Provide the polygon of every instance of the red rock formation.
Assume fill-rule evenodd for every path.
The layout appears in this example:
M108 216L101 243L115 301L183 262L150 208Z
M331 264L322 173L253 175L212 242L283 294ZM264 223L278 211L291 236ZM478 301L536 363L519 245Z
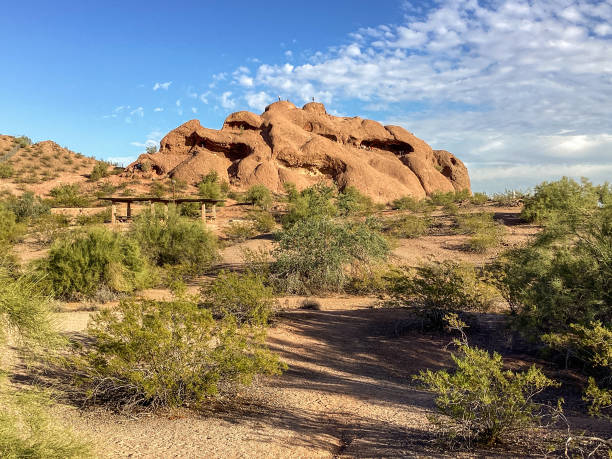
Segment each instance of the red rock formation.
M464 164L453 155L443 150L434 150L425 142L399 126L383 126L377 122L356 117L337 117L329 115L321 103L308 103L301 109L286 101L272 103L261 116L241 110L228 116L221 130L208 129L201 126L198 120L189 121L170 132L161 140L159 153L143 154L127 168L128 173L138 174L144 163L149 163L158 175L165 175L195 184L212 169L236 188L245 189L254 184L263 184L275 192L283 191L283 183L292 182L300 189L321 181L333 182L341 188L352 185L379 202L385 202L407 195L420 199L434 192L470 189L469 177Z

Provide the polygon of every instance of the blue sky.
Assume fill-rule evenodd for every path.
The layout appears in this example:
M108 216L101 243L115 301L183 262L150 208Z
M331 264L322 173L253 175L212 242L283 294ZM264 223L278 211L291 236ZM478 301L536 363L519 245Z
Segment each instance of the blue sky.
M403 126L435 147L452 151L467 163L475 190L500 191L506 188L526 188L563 175L586 176L597 182L612 180L612 1L555 0L521 1L456 0L427 2L355 0L351 1L181 2L179 7L167 2L65 2L9 2L0 18L0 47L4 63L0 78L0 134L28 135L36 141L49 139L86 154L127 163L170 130L189 119L198 118L206 127L219 128L228 113L244 109L257 112L279 96L300 105L312 97L325 103L330 114L357 115Z

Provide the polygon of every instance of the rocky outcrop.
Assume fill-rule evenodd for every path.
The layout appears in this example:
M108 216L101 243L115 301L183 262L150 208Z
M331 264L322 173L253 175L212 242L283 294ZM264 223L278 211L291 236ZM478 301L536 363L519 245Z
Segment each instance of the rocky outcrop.
M328 114L321 103L308 103L301 109L286 100L269 105L261 116L245 111L229 114L221 130L208 129L201 126L198 120L189 121L170 132L161 140L159 152L152 154L144 154L126 168L128 174L138 174L151 169L155 174L168 176L194 184L213 169L234 187L244 189L254 184L263 184L275 192L283 191L283 183L292 182L300 189L321 181L333 182L341 189L347 186L354 186L378 202L385 202L407 195L420 199L431 193L470 189L469 175L463 163L448 151L434 150L425 142L399 126L384 126L377 122L356 117L336 117Z

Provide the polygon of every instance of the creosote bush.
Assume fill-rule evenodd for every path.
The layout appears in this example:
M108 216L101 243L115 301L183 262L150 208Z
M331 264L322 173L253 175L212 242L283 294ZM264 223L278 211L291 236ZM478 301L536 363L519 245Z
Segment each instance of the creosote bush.
M154 263L159 266L172 265L183 265L189 274L198 274L203 272L211 266L217 259L217 237L207 229L201 221L194 221L181 217L176 209L171 207L167 216L154 215L148 210L144 211L135 218L132 228L131 235L140 245L144 254Z
M20 197L11 196L6 203L6 207L14 213L18 222L27 222L38 218L44 215L50 214L50 206L39 197L30 191L26 191Z
M484 253L488 249L496 246L501 243L505 230L503 226L495 221L492 213L470 213L468 214L462 214L455 217L456 227L455 231L459 234L465 234L470 236L466 245L466 249L479 253Z
M409 215L403 215L398 218L385 222L385 230L389 232L392 235L398 238L417 238L426 234L431 226L431 219L425 216Z
M398 210L409 210L415 212L420 212L429 210L432 208L432 204L430 200L424 199L419 200L410 196L406 196L395 200L391 203L391 208Z
M363 194L356 188L352 186L347 186L342 192L338 194L337 201L337 205L340 215L345 216L371 214L374 210L375 206L373 201L370 197Z
M51 203L53 207L85 207L88 203L88 199L83 194L77 184L71 185L67 184L65 185L59 185L50 190L50 195L52 196Z
M246 323L257 324L266 324L275 304L275 299L273 289L265 285L262 278L256 274L249 271L243 274L222 271L215 280L202 289L203 306L211 311L215 317L233 317L240 324Z
M272 231L276 227L276 222L273 216L270 212L264 211L250 212L248 216L253 223L254 229L260 233L267 233Z
M405 276L399 276L394 279L392 290L393 296L400 304L415 307L431 320L432 325L439 326L443 325L442 319L448 312L471 311L485 312L490 310L500 298L500 292L488 281L487 276L471 264L448 261L427 263L415 268Z
M287 367L265 346L265 326L238 326L234 318L229 316L219 321L214 320L210 311L202 308L189 299L180 298L169 302L145 300L124 300L117 308L101 311L93 318L89 328L92 343L82 348L76 357L67 359L66 366L73 375L85 401L94 404L105 404L124 410L139 406L155 408L184 406L201 407L213 398L230 393L239 385L252 383L255 376L261 374L279 374Z
M271 206L273 201L271 192L268 188L263 185L252 185L247 191L245 196L245 200L260 208L264 210L268 210Z
M223 230L225 237L229 240L233 242L242 242L255 236L256 236L257 232L253 221L233 221L228 224Z
M535 365L522 372L504 370L502 357L496 353L490 354L485 350L470 346L464 334L463 339L454 341L460 351L460 355L451 355L455 365L454 372L450 373L446 370L434 371L422 371L416 378L425 388L436 395L435 403L438 412L443 415L434 417L434 424L448 437L468 444L479 443L490 445L507 438L532 426L538 425L545 409L533 400L535 396L550 387L559 386L556 382L546 377ZM445 317L453 328L463 329L465 325L454 315Z
M13 176L14 172L13 167L8 163L4 162L0 162L0 179L5 179L10 178Z
M318 184L298 192L292 184L285 184L285 191L287 192L288 208L288 213L282 217L283 228L287 229L297 222L306 219L321 217L332 217L338 214L338 209L334 201L335 193L334 189L326 185Z
M48 256L40 263L39 268L49 289L55 296L64 298L83 297L92 297L101 287L106 287L115 292L129 292L155 284L156 277L136 242L124 235L101 228L94 228L87 231L69 234L59 239L51 246Z
M375 222L369 219L362 223L336 222L329 217L318 216L296 221L292 226L279 234L278 246L273 252L272 276L278 288L289 293L309 293L319 291L341 291L349 279L348 269L352 266L367 266L375 262L384 260L389 252L389 244L381 234Z

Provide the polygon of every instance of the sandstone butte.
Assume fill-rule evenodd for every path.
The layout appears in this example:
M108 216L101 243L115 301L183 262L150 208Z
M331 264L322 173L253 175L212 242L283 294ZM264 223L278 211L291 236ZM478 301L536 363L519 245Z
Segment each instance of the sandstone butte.
M161 141L159 151L153 154L143 154L125 170L128 175L156 175L181 180L193 185L199 182L205 174L213 170L237 189L245 189L255 184L263 184L274 192L282 192L284 183L291 182L301 189L322 181L335 183L340 190L351 185L378 202L386 202L408 195L419 199L436 192L449 192L470 189L470 182L467 170L463 163L452 154L444 150L434 150L425 142L403 128L396 126L384 126L377 122L357 117L338 117L327 114L324 104L312 102L300 109L287 100L270 104L261 115L245 111L229 114L221 130L203 128L198 120L191 120L168 133Z

